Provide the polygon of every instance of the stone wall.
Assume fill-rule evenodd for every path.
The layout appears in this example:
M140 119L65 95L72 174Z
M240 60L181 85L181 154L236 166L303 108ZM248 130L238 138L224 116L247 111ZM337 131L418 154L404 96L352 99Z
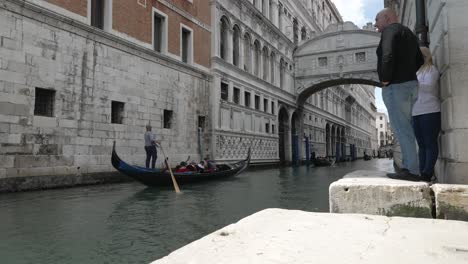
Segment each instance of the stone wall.
M193 159L198 159L197 129L199 116L205 116L209 127L209 105L211 76L206 73L119 38L27 3L19 5L8 1L2 1L0 8L0 104L0 183L11 182L11 178L46 176L73 176L85 179L83 175L108 173L114 171L110 162L112 142L117 141L117 150L124 160L133 163L144 164L143 134L146 124L150 123L158 139L162 139L166 153L175 162L191 155ZM52 116L35 115L37 88L54 91ZM122 122L112 123L112 101L123 103ZM164 128L164 110L174 111L170 128ZM40 182L32 181L31 188L43 187Z

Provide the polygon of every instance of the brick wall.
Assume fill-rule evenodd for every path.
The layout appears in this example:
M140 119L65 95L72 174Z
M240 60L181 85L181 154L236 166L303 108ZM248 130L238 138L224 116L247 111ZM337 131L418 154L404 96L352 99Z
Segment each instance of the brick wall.
M87 12L88 0L46 0L48 3L56 5L72 12L85 17L87 16Z

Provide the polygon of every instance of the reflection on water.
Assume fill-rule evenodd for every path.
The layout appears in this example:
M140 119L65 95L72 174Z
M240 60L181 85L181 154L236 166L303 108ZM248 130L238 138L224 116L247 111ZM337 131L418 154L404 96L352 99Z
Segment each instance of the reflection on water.
M328 185L350 171L358 169L392 171L392 160L373 160L340 164L332 168L328 167L315 168L306 166L250 170L236 177L226 180L190 186L182 186L182 194L177 195L171 189L147 188L137 183L94 186L70 189L0 195L0 253L1 263L147 263L159 258L184 245L251 214L266 208L282 208L324 212L328 211Z

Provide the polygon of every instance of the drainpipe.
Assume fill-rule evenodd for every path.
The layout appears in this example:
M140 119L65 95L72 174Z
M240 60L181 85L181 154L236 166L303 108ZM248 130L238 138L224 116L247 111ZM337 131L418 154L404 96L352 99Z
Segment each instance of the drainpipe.
M429 46L428 37L428 28L426 24L426 13L425 0L416 0L416 33L419 38L420 42L420 45L423 46L427 47Z

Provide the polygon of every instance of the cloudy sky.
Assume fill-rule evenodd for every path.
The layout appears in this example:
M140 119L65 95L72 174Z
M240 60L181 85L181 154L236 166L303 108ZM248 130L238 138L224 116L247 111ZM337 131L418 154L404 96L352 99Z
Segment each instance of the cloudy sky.
M364 25L368 22L374 22L376 13L380 11L383 7L384 0L332 0L340 12L343 17L343 21L351 21L360 27ZM381 89L376 87L376 104L378 111L382 112L387 112L387 111L381 97Z

